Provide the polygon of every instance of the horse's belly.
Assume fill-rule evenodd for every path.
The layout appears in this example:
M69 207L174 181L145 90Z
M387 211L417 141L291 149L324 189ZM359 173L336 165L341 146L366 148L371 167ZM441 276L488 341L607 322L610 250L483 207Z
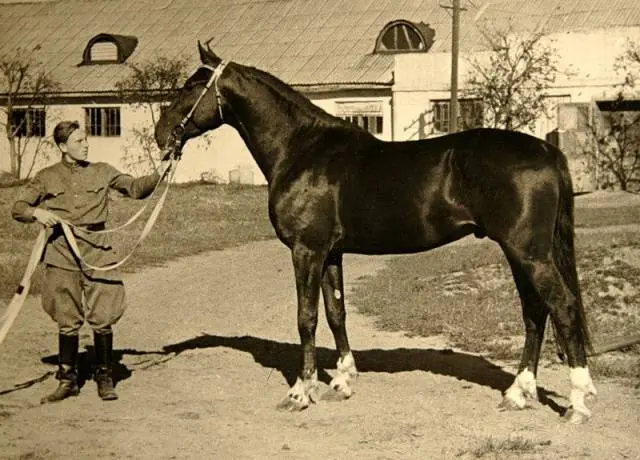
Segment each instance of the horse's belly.
M380 218L367 221L349 228L344 228L342 245L344 252L367 254L394 254L413 253L423 251L437 247L458 239L473 232L475 227L471 221L432 222L428 220L402 219L391 221Z

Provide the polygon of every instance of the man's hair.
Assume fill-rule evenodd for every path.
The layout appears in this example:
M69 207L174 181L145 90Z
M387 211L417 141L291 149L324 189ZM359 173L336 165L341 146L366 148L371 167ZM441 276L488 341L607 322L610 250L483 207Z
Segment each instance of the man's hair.
M80 128L80 124L76 121L62 121L55 126L53 135L56 146L67 141L72 132Z

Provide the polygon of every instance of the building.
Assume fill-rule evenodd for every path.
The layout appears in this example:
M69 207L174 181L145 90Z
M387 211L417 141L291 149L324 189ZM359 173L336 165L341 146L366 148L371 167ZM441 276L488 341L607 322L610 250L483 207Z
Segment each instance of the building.
M266 70L293 86L330 113L356 122L384 140L404 140L428 137L447 130L446 120L433 118L445 113L449 90L451 38L451 12L438 0L221 0L54 0L43 3L0 4L0 56L20 47L24 50L38 49L35 54L60 87L45 110L23 110L26 137L49 136L57 119L78 119L87 125L93 161L105 160L127 169L123 154L139 148L133 130L150 124L148 113L120 100L114 84L129 73L128 63L143 63L161 55L170 59L186 58L195 70L198 64L197 41L210 41L211 48L221 57ZM488 45L482 32L488 23L495 29L511 24L515 30L542 30L555 40L563 64L572 66L572 76L559 79L549 95L557 99L565 115L592 101L611 99L613 86L621 80L613 69L613 60L623 50L627 38L640 39L640 3L635 0L612 0L604 6L600 0L478 0L462 2L460 46L460 82L464 82L466 57L484 53ZM256 183L265 181L236 132L225 126L205 138L188 142L177 177L181 181L200 179L202 175ZM552 132L571 128L571 116L541 120L535 134L543 138ZM8 145L5 138L0 143L0 170L9 170ZM47 163L39 157L35 169ZM7 88L0 88L6 101Z

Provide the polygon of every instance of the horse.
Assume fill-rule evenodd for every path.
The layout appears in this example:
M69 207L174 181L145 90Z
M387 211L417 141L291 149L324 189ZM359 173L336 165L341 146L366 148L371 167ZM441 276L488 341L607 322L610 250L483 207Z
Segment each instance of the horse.
M526 336L515 382L504 392L500 406L507 409L524 409L537 399L537 368L547 320L549 315L570 369L570 407L566 414L572 423L584 423L592 415L584 400L597 393L587 366L587 351L591 346L576 269L574 242L573 187L565 156L558 148L528 134L505 130L479 128L428 139L408 141L384 141L345 120L330 115L281 80L260 69L220 59L209 46L198 43L201 65L186 81L169 106L164 109L154 129L158 147L179 157L184 142L227 123L238 131L268 183L268 214L277 236L291 251L297 297L297 322L302 358L297 378L278 407L292 411L302 410L317 400L319 391L315 343L320 291L338 354L335 376L330 381L329 390L345 400L352 395L351 383L358 373L347 335L342 263L345 252L369 255L413 253L430 250L471 234L495 241L501 248L509 264L521 302Z

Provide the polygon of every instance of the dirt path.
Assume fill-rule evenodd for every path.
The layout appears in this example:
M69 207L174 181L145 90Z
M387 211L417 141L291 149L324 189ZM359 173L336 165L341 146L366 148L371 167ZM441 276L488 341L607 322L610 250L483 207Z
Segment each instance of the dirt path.
M39 397L56 385L50 374L55 368L56 330L39 308L39 299L30 298L0 351L0 458L132 458L155 459L187 458L254 459L431 459L468 458L490 438L500 441L528 441L534 448L522 454L511 450L489 453L486 458L640 458L640 390L610 381L596 381L601 396L592 406L595 415L587 425L576 427L563 422L558 414L568 403L568 370L553 363L540 369L539 382L544 402L533 410L503 413L496 410L503 390L512 382L514 369L459 351L448 351L442 338L409 338L403 334L377 331L369 319L349 310L348 327L360 373L352 399L340 403L323 401L300 413L284 413L274 410L293 378L298 361L295 298L289 252L278 242L270 241L184 259L128 276L129 310L116 329L117 366L119 401L104 403L98 399L93 382L86 383L79 397L53 405L39 406ZM345 262L347 287L384 266L386 258L347 256ZM319 362L332 374L335 364L332 340L322 314L318 330ZM92 344L87 329L83 331L81 346ZM48 374L42 383L29 381Z

